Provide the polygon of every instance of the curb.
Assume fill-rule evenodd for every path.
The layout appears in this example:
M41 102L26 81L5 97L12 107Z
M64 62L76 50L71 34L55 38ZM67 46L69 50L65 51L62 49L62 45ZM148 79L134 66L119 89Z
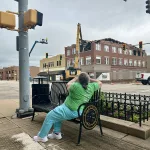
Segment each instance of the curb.
M145 140L150 137L150 126L149 126L142 124L141 128L138 123L136 123L132 122L119 119L106 116L101 115L101 119L102 125L103 126L110 129L124 133L130 135L140 138Z

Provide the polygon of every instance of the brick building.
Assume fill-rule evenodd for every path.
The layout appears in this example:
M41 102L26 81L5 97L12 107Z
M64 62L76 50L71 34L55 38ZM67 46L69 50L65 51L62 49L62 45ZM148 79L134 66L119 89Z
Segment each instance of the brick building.
M148 55L147 58L147 72L150 73L150 55Z
M0 69L0 80L19 80L19 67L17 66L11 66L9 67L5 67ZM30 66L30 75L32 78L36 76L37 76L37 75L39 72L39 67L34 66Z
M111 81L126 80L131 80L135 79L135 76L137 72L146 72L147 68L146 67L146 53L144 50L142 51L138 48L130 44L126 44L126 49L124 52L122 48L123 43L113 39L109 38L105 39L92 41L84 41L84 42L80 48L80 66L81 70L89 73L94 75L95 78L99 78L102 74L109 74L110 78ZM75 44L72 45L65 48L66 66L69 67L74 61L75 51ZM104 75L104 79L105 81L105 77Z

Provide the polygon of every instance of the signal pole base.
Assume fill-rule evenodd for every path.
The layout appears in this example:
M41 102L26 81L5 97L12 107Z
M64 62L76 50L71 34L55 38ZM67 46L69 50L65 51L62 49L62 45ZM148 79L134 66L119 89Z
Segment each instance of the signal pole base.
M16 109L16 117L19 118L23 118L33 116L33 110L34 112L33 108L29 108L28 111L25 111L21 109Z

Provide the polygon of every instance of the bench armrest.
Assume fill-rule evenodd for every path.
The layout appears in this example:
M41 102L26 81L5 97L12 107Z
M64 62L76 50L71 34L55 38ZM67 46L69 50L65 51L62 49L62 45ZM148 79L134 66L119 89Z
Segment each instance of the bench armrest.
M84 108L90 105L93 105L98 106L99 104L99 98L98 100L91 102L84 103L79 106L77 112L78 110L78 116L81 117L82 116L81 111L81 107L84 106Z

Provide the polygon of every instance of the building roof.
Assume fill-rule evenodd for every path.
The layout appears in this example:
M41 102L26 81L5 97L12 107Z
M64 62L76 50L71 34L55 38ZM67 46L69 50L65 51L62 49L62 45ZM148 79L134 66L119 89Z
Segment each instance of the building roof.
M129 46L130 48L134 48L136 50L140 49L134 45L123 42L110 38L103 38L105 39L95 40L82 40L82 43L83 47L87 47L84 49L89 49L90 48L90 44L93 42L97 43L98 42L103 41L107 41L112 43L121 44L125 44ZM77 44L71 44L73 45L66 47L69 48L76 45ZM144 49L143 51L145 51Z

